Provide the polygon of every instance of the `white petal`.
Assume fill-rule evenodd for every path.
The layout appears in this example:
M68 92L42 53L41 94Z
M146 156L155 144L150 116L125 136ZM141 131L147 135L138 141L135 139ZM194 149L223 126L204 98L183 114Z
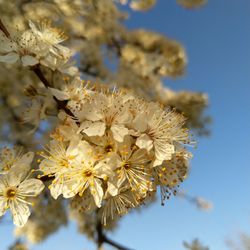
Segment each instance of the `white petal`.
M21 183L18 188L18 194L21 194L25 196L36 196L41 193L44 188L44 185L42 181L35 179L28 179Z
M63 185L57 184L52 184L50 187L50 193L53 198L56 199L63 193L62 189L63 191Z
M13 42L8 38L6 36L1 30L0 33L0 41L1 45L0 48L0 52L7 53L13 51L16 47L16 44ZM14 46L15 48L13 48Z
M106 127L105 123L101 122L96 122L86 121L82 123L79 129L79 131L83 131L85 133L89 136L103 136L105 132Z
M33 66L39 63L39 62L35 57L28 55L21 57L21 60L23 64L23 66Z
M70 58L72 54L71 50L68 48L59 44L56 45L49 50L57 56L61 56L66 59Z
M73 140L73 138L70 142L70 143L66 151L66 155L69 156L75 156L79 154L79 140Z
M156 141L154 143L155 155L156 159L160 161L166 160L170 160L172 159L172 155L175 151L175 149L173 145L167 143Z
M118 187L111 182L108 182L108 187L107 192L112 196L116 196L118 193Z
M52 183L50 186L50 190L51 196L55 199L57 199L63 192L64 184L61 178L59 179L60 178L56 178Z
M19 55L17 53L11 52L12 53L8 53L7 55L0 56L0 62L2 62L12 64L16 63L19 58Z
M23 165L30 165L32 162L34 157L34 153L33 152L29 152L25 154L21 157L21 159L16 162L15 162L14 166Z
M21 166L17 166L14 168L10 169L6 177L7 178L7 182L9 186L17 186L24 180L27 175L29 171L29 166L23 165L19 165Z
M53 88L49 88L53 96L55 96L58 100L62 100L61 101L70 99L70 98L69 94L66 93L60 90Z
M58 168L57 164L53 161L46 159L42 160L42 161L39 166L39 169L45 174L50 174L55 173L58 169Z
M83 103L82 111L77 113L76 115L80 121L87 119L87 120L94 121L98 121L102 119L103 117L104 116L100 113L98 113L100 106L94 105L91 103L85 103L84 105Z
M98 162L98 163L94 168L96 176L100 177L98 178L103 178L108 177L106 176L113 177L114 175L114 171L112 170L110 165L106 163L106 158L105 160Z
M116 119L120 124L126 124L131 122L132 118L132 114L126 109L124 109L123 112L118 115Z
M147 121L146 117L144 113L140 113L140 114L136 116L133 122L133 125L134 129L139 130L137 131L144 132L147 128Z
M2 174L0 174L0 191L6 188L6 186L9 186L7 185L6 185L7 173L6 175Z
M163 160L155 159L153 162L152 166L155 167L161 165L163 162Z
M124 138L124 136L128 134L128 132L129 132L127 128L126 128L122 125L118 125L114 124L113 126L112 124L111 130L113 134L114 139L119 142L123 142Z
M103 195L103 190L101 186L101 181L97 179L92 180L94 181L94 185L91 185L90 188L91 194L92 194L96 204L96 206L100 208L101 206L102 199Z
M21 227L25 225L30 215L30 211L28 205L22 202L18 202L14 200L9 203L11 212L12 213L13 221L16 226Z
M4 215L6 211L7 205L6 199L3 199L1 196L0 198L0 217Z
M123 172L121 173L120 173L117 183L118 188L120 188L124 182L127 178L126 177L126 173L125 175L124 170L120 170Z
M145 134L141 135L138 139L137 137L136 144L139 148L144 148L149 152L153 147L153 142L149 136Z

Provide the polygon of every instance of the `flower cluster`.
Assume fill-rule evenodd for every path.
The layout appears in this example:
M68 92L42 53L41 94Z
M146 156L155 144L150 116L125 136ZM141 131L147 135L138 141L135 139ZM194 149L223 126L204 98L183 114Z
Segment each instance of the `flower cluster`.
M4 148L0 154L0 217L9 207L13 215L14 222L18 227L15 231L17 237L25 237L33 243L40 242L66 224L69 215L77 221L80 232L95 240L100 220L105 226L105 230L111 230L117 226L120 217L132 209L151 204L160 190L162 202L177 190L180 183L187 177L191 155L184 146L190 143L189 132L183 125L193 128L202 128L205 122L202 118L202 112L207 103L206 95L186 92L175 93L163 84L162 77L175 78L181 76L185 71L187 60L185 49L181 44L160 34L141 29L131 31L126 28L123 21L128 17L127 8L119 8L120 4L127 4L133 10L145 11L154 6L157 0L95 0L81 1L77 0L23 1L0 1L0 62L4 62L0 69L1 105L0 109L5 115L0 118L1 127L0 138L4 143L23 145L26 149L41 150L41 145L47 144L40 153L43 158L38 160L35 169L39 166L40 180L31 177L30 167L34 156L31 152L24 154L19 150ZM85 79L94 79L107 83L105 88L100 84L93 84L84 85L79 76ZM45 186L49 188L38 199L34 199L42 190ZM109 91L114 85L123 90L119 91ZM203 1L179 0L179 2L199 2ZM77 60L77 67L73 66L72 58ZM59 28L54 28L49 21L39 20L50 20ZM197 204L204 207L202 200L197 200ZM30 104L25 112L23 103ZM18 244L14 249L24 247ZM182 113L187 117L187 123Z
M40 194L44 187L44 184L39 180L33 178L29 178L30 165L33 159L33 153L31 152L24 154L17 152L13 149L3 148L1 152L0 160L1 164L0 185L0 216L3 216L9 207L13 217L14 224L21 227L26 223L30 214L29 206L27 205L32 205L32 198Z
M59 68L67 62L71 55L71 53L69 49L59 44L67 39L61 30L51 27L51 23L47 21L43 21L36 26L32 21L29 21L29 29L22 31L17 31L15 35L8 37L2 32L0 32L0 61L11 64L15 63L20 59L24 67L25 66L33 66L39 64L47 66L53 69Z
M162 192L163 201L187 175L188 167L188 160L191 156L182 145L190 143L188 130L183 127L186 118L172 110L165 110L159 104L145 101L137 98L130 94L119 91L103 91L99 92L87 88L78 78L78 87L76 87L77 79L61 90L51 88L51 91L57 99L67 101L69 110L74 114L73 118L61 111L59 115L60 122L52 135L53 139L48 146L47 153L43 152L40 154L45 158L40 164L40 169L45 176L55 177L50 186L51 195L57 199L61 194L65 198L72 198L72 206L80 211L93 211L97 208L101 208L103 223L106 224L107 219L112 219L119 215L127 213L130 208L138 207L146 201L159 186ZM69 91L73 84L75 92Z

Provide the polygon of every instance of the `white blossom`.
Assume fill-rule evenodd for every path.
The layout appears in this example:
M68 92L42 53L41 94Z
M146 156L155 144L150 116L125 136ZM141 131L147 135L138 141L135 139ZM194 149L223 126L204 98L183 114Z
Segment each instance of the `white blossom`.
M4 215L7 209L9 208L12 214L13 218L14 224L21 227L26 223L30 215L29 205L32 205L30 198L35 197L40 194L44 187L43 183L39 180L31 178L32 179L26 179L27 173L27 168L23 167L12 169L5 175L0 175L0 216Z

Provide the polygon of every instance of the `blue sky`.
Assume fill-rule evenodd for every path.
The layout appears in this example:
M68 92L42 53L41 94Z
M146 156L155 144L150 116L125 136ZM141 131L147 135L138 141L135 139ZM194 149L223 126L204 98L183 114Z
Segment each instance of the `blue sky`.
M250 186L250 148L249 144L250 138L250 33L250 0L209 0L209 4L202 9L195 11L189 11L181 8L175 4L175 0L158 0L158 4L151 11L144 13L131 13L131 19L127 22L128 28L145 28L160 32L181 42L186 48L189 59L189 63L186 76L175 81L165 81L167 85L177 90L183 89L206 92L210 99L210 106L207 113L213 117L213 123L210 127L212 132L211 136L207 138L198 138L198 149L194 151L191 174L182 187L191 194L202 196L213 201L215 207L212 212L206 213L199 211L192 205L177 198L173 198L163 207L158 202L140 213L133 213L122 220L119 229L110 236L116 240L137 250L183 250L182 244L183 240L190 241L197 236L205 244L210 246L211 250L226 250L225 240L241 231L250 232L250 204L249 200ZM77 233L76 227L73 223L55 235L51 236L46 242L39 246L34 246L32 250L92 250L96 248L82 236ZM0 225L0 250L5 250L11 241L12 225Z

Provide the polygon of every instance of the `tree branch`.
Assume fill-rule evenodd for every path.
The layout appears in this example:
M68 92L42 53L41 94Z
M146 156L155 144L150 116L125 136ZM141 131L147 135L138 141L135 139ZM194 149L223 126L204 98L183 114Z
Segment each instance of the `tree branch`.
M53 87L46 78L43 73L40 67L40 65L36 65L30 69L32 69L32 70L37 76L47 89L48 88ZM67 107L67 101L61 101L59 100L55 97L53 97L57 104L57 106L59 110L62 109L69 115L72 117L74 117L74 115Z
M96 226L97 236L97 240L98 248L99 248L105 243L110 245L118 249L119 250L133 250L131 249L126 247L110 239L105 235L103 231L103 227L100 221L98 221Z
M2 22L0 18L0 28L6 36L7 37L9 38L10 36L10 34Z
M32 70L37 76L44 85L46 88L52 87L52 86L45 77L42 71L41 70L40 66L39 65L35 65L35 66L31 68Z

